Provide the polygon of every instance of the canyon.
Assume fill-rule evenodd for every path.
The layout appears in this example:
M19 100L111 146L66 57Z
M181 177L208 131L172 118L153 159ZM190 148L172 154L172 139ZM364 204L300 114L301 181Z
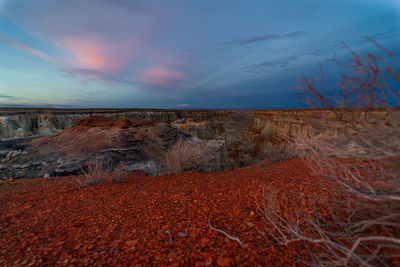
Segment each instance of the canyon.
M158 137L169 143L176 141L178 136L200 141L208 141L215 150L215 164L211 170L231 169L252 164L263 159L265 150L269 148L268 145L284 138L296 138L300 137L317 138L352 134L352 128L349 124L356 121L366 121L370 123L395 121L400 122L400 109L383 110L379 109L358 110L350 109L339 112L333 109L280 109L258 110L172 110L150 109L97 109L93 110L49 109L28 109L8 108L0 111L0 178L5 179L9 177L20 178L27 178L76 174L91 154L106 154L111 159L129 158L130 170L141 169L151 174L159 174L151 168L149 161L142 153L146 148L143 144L143 131L159 132ZM91 130L87 132L71 131L77 129L75 123L91 116L102 118L109 118L116 121L105 125L87 125ZM77 156L89 144L106 138L106 136L117 142L102 146ZM71 154L60 153L62 146L70 146ZM133 126L124 125L124 120L132 120ZM113 123L120 123L118 130L109 126ZM151 143L151 139L145 137L147 144ZM141 121L136 126L135 121ZM57 145L51 148L50 144Z
M382 121L388 119L400 120L400 108L391 109L390 115L388 110L375 109L363 110L354 110L348 109L340 114L331 109L275 109L253 110L173 110L151 109L96 109L92 110L56 109L27 109L9 108L0 110L0 140L4 139L42 135L48 135L60 132L72 126L77 119L95 115L99 115L107 117L127 118L165 122L184 132L202 139L212 139L218 136L228 136L227 139L237 137L238 131L249 137L254 133L263 135L269 140L276 136L303 137L309 137L313 138L325 135L331 135L348 134L348 130L345 126L349 121L365 120L369 122ZM338 122L343 122L342 127L338 127ZM235 136L229 136L233 131Z

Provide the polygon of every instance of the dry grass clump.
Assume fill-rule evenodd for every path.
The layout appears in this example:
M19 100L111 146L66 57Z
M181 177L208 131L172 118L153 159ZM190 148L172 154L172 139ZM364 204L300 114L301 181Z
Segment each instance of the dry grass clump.
M106 181L114 182L119 182L123 180L128 174L128 169L125 163L121 162L112 172L113 168L110 161L98 156L94 156L88 160L86 168L82 168L83 176L75 177L74 184L79 188L81 188L97 184L100 184Z

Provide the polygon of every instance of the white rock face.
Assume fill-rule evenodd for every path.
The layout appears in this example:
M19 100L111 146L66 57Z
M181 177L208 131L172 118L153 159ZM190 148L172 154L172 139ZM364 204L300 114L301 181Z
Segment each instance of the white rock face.
M63 130L69 128L77 119L88 115L86 114L19 114L17 115L9 115L0 117L0 138L6 138L23 137L37 135L47 135L55 133Z
M224 118L226 111L187 111L183 110L147 111L131 111L99 112L81 112L71 111L71 113L65 111L61 112L21 111L12 112L0 111L0 139L19 137L23 137L39 135L50 135L64 130L72 126L77 119L93 115L101 115L107 117L132 118L135 119L152 120L166 122L172 122L180 119L189 120L197 123L198 129L192 129L192 132L196 132L196 135L205 139L213 137L214 128L207 125L200 125L199 122L217 118Z

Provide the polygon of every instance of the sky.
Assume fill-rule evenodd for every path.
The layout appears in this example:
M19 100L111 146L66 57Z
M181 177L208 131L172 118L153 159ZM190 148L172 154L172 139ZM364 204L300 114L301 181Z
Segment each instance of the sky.
M335 68L329 61L334 55L343 60L349 59L349 51L343 46L342 42L361 53L374 48L373 44L365 39L366 34L400 56L400 0L180 0L70 0L66 1L44 0L0 0L0 106L45 106L71 108L93 108L97 107L128 108L281 108L305 106L297 94L297 82L304 75L309 77L318 76L318 64L323 63L328 84L333 87L338 82Z

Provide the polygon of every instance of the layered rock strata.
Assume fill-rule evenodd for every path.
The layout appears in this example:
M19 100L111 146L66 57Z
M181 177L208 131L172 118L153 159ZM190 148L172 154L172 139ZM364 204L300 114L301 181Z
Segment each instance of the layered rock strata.
M99 115L107 117L127 118L159 121L164 122L170 122L182 120L189 120L196 123L207 121L223 120L231 112L227 111L203 110L61 110L55 109L49 110L31 109L27 110L15 109L0 111L0 139L41 135L48 135L56 133L69 128L74 124L77 119L87 117L93 115ZM202 135L209 138L210 134L200 130L195 136ZM214 126L211 126L210 130L213 131ZM193 132L192 128L187 130Z
M254 123L253 128L269 140L275 137L285 136L292 137L307 137L314 138L324 136L336 136L342 134L351 134L351 127L350 123L356 122L362 122L373 123L382 122L390 120L400 121L400 109L393 109L389 110L381 109L366 109L362 110L348 109L341 110L323 109L286 109L282 110L258 110L254 111Z
M273 143L287 137L292 138L304 137L311 138L315 138L344 135L350 135L354 133L355 124L366 123L372 124L377 123L400 123L400 108L394 108L389 110L385 109L374 108L374 109L316 109L295 109L257 110L253 111L254 119L253 125L243 132L243 139L251 143L251 149L253 154L263 149L261 147L266 143Z

